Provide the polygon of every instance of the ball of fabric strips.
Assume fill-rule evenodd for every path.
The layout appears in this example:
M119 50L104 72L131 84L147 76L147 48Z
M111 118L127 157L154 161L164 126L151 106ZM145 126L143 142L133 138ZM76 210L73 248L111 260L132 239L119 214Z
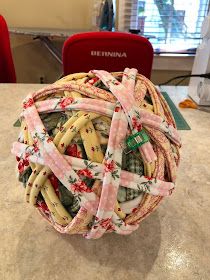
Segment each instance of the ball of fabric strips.
M105 233L113 232L126 235L137 229L141 221L155 209L164 196L169 196L174 189L177 170L180 158L179 151L181 144L174 120L170 110L162 95L148 79L137 73L136 69L125 68L124 72L109 73L102 70L93 70L88 73L71 74L50 85L28 95L23 102L23 110L20 117L21 129L18 141L13 144L12 153L16 155L19 178L25 188L25 200L30 204L36 207L42 216L60 233L73 234L82 234L87 238L99 238Z

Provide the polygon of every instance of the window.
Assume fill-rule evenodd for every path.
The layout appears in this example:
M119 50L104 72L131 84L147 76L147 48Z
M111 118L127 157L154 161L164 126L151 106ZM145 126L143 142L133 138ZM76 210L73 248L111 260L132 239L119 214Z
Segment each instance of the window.
M193 52L200 42L201 40L200 35L201 27L204 17L207 15L209 7L209 0L149 0L135 0L131 1L127 0L119 0L119 30L140 29L141 34L150 38L150 40L156 52Z

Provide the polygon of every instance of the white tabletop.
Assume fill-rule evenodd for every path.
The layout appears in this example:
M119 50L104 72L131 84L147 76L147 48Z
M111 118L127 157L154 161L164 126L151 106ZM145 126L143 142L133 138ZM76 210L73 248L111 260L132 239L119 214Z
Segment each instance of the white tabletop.
M18 129L12 126L21 111L21 101L29 92L39 89L44 85L35 84L31 85L25 84L0 84L0 100L1 108L0 112L1 126L0 164L1 168L0 183L1 188L0 197L1 201L0 238L0 280L17 280L34 279L44 280L48 279L57 280L69 279L73 280L94 279L123 279L172 280L179 279L194 280L209 280L210 270L209 262L210 256L210 156L210 117L209 113L188 109L181 110L192 130L188 131L181 131L183 146L181 152L181 164L178 174L176 190L171 197L165 198L157 210L142 222L139 229L130 236L120 236L116 234L108 234L98 240L86 240L81 236L63 236L50 227L33 208L24 202L24 189L17 179L15 173L15 158L10 153L11 143L17 139ZM171 97L176 97L177 100L184 98L187 93L187 87L164 87Z

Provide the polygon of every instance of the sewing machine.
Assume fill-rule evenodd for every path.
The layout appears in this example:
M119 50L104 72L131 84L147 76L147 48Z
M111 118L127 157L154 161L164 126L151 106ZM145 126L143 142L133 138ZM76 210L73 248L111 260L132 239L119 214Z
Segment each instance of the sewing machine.
M210 11L209 13L204 20L202 25L201 32L202 41L200 45L198 46L192 70L192 74L201 74L210 73ZM210 79L199 77L191 77L189 85L189 89L188 94L198 105L201 105L210 106Z

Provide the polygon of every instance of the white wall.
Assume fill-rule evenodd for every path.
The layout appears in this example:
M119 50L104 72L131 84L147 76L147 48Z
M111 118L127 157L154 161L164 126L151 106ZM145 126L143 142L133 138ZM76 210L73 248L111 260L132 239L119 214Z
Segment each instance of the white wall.
M0 12L5 18L9 27L17 27L38 28L49 29L47 28L60 29L74 29L83 31L90 30L92 26L92 12L93 0L43 0L0 0ZM51 83L57 79L62 73L62 67L51 55L41 42L37 40L34 41L32 36L15 35L11 33L10 37L13 56L16 72L18 82L29 83L39 83L40 77L44 77L44 82ZM56 40L53 41L61 51L64 39Z
M7 22L10 27L30 27L47 28L70 29L90 29L92 22L91 23L92 5L92 0L50 0L9 0L0 0L0 13L6 18Z

